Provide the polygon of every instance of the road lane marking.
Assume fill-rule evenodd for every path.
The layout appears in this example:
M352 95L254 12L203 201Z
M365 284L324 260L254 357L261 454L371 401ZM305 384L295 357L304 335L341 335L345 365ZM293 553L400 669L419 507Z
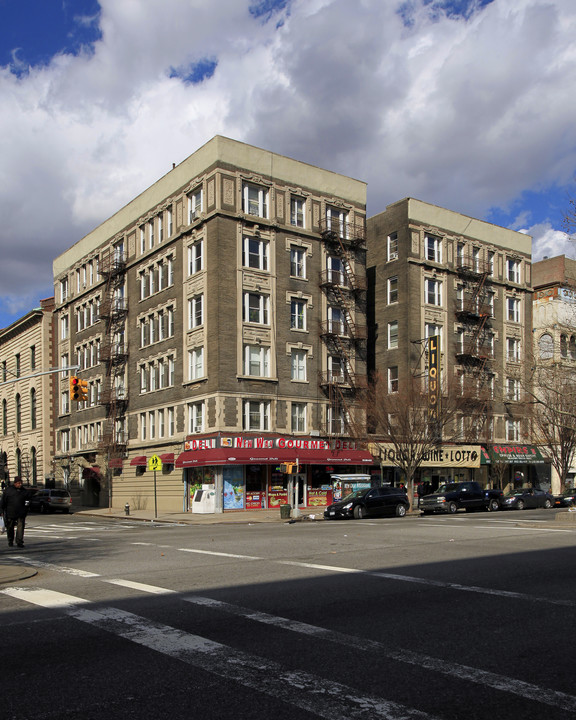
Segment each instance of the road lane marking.
M152 594L175 594L177 591L132 581L120 579L113 579L101 578L104 582L128 588L133 589Z
M559 691L554 691L513 678L500 675L469 666L446 662L441 659L402 649L394 650L377 641L358 637L282 617L277 616L205 597L192 595L181 597L187 602L221 611L250 620L297 633L311 636L363 651L374 650L390 659L414 665L462 680L466 680L498 690L573 712L576 711L576 697Z
M179 551L184 552L202 554L214 556L225 557L237 559L256 560L264 560L265 558L255 556L251 556L221 552L201 550L197 549L182 548L178 548Z
M74 568L54 564L33 559L28 556L16 555L9 556L11 560L17 560L34 567L39 567L80 577L87 578L96 578L101 576L99 574Z
M570 533L574 531L567 529L538 528L529 528L506 526L501 526L496 527L492 526L472 526L476 529L491 529L489 530L499 529L519 531L527 531L534 532L535 530L541 532L551 532Z
M38 606L60 610L75 619L213 674L230 680L328 720L348 720L352 717L358 720L432 720L435 716L406 706L303 671L286 669L277 662L244 652L200 636L174 628L113 607L88 608L88 601L58 592L33 588L12 587L0 590L4 594Z

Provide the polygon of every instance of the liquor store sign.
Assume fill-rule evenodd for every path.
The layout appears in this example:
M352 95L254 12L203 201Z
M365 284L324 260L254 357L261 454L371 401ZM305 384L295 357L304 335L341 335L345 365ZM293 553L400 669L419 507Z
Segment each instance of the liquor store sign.
M476 468L480 467L481 461L481 446L464 445L458 446L441 445L432 449L426 453L420 467L459 467ZM383 465L398 465L397 454L396 448L390 444L382 444L378 445L381 459Z

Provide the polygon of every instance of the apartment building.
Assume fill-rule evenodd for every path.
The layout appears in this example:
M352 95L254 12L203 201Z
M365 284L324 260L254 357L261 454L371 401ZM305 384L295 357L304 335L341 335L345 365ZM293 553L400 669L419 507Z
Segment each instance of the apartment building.
M431 336L440 336L442 393L456 392L468 398L466 409L457 419L452 439L472 447L463 463L454 463L449 452L442 464L434 457L424 466L422 477L434 485L443 479L480 479L487 485L490 481L490 465L505 463L508 467L505 483L525 480L544 459L538 450L530 445L530 418L525 389L530 381L529 368L524 359L530 356L532 339L532 297L531 238L527 235L499 227L410 197L388 206L384 212L368 219L368 273L370 289L370 310L371 342L370 369L378 371L387 384L388 393L396 393L413 378L427 379L428 341Z
M71 404L67 376L60 377L58 395L56 464L62 473L74 472L99 504L157 507L160 511L191 509L194 491L203 484L215 486L215 511L275 506L288 500L286 475L278 471L280 462L297 462L299 472L293 477L301 505L326 505L329 472L367 469L373 458L354 444L363 420L357 396L366 387L366 188L365 183L217 135L54 261L58 358L63 365L79 365L77 375L89 385L88 401Z
M52 399L55 376L50 372L56 365L53 340L53 319L54 297L41 301L41 307L32 310L0 332L0 400L2 416L0 431L0 479L7 481L19 475L25 483L36 484L51 480L53 472L52 459L54 444L54 411Z

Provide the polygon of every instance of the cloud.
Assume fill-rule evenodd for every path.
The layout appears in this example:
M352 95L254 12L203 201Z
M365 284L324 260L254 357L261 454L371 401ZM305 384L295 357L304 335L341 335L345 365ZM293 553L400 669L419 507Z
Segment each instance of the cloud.
M38 292L45 297L51 290L51 260L215 134L219 133L368 181L370 214L405 196L412 196L481 218L493 207L507 207L525 191L570 183L576 166L576 96L567 89L576 86L576 8L572 0L412 1L350 0L219 0L164 0L162 4L151 1L101 0L98 40L81 52L57 55L47 64L17 76L9 67L0 68L0 241L3 250L1 288L5 304ZM552 226L543 230L533 245L553 249Z
M559 255L565 255L570 258L576 258L576 250L575 239L562 231L556 230L547 222L534 225L531 227L519 230L521 232L525 232L533 237L532 247L533 261L538 261L548 257L553 257Z

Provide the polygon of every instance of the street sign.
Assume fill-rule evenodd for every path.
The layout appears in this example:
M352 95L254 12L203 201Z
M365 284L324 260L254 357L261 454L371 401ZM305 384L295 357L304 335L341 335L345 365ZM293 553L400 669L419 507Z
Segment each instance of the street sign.
M149 458L148 463L148 471L162 471L162 461L158 455L154 455Z

